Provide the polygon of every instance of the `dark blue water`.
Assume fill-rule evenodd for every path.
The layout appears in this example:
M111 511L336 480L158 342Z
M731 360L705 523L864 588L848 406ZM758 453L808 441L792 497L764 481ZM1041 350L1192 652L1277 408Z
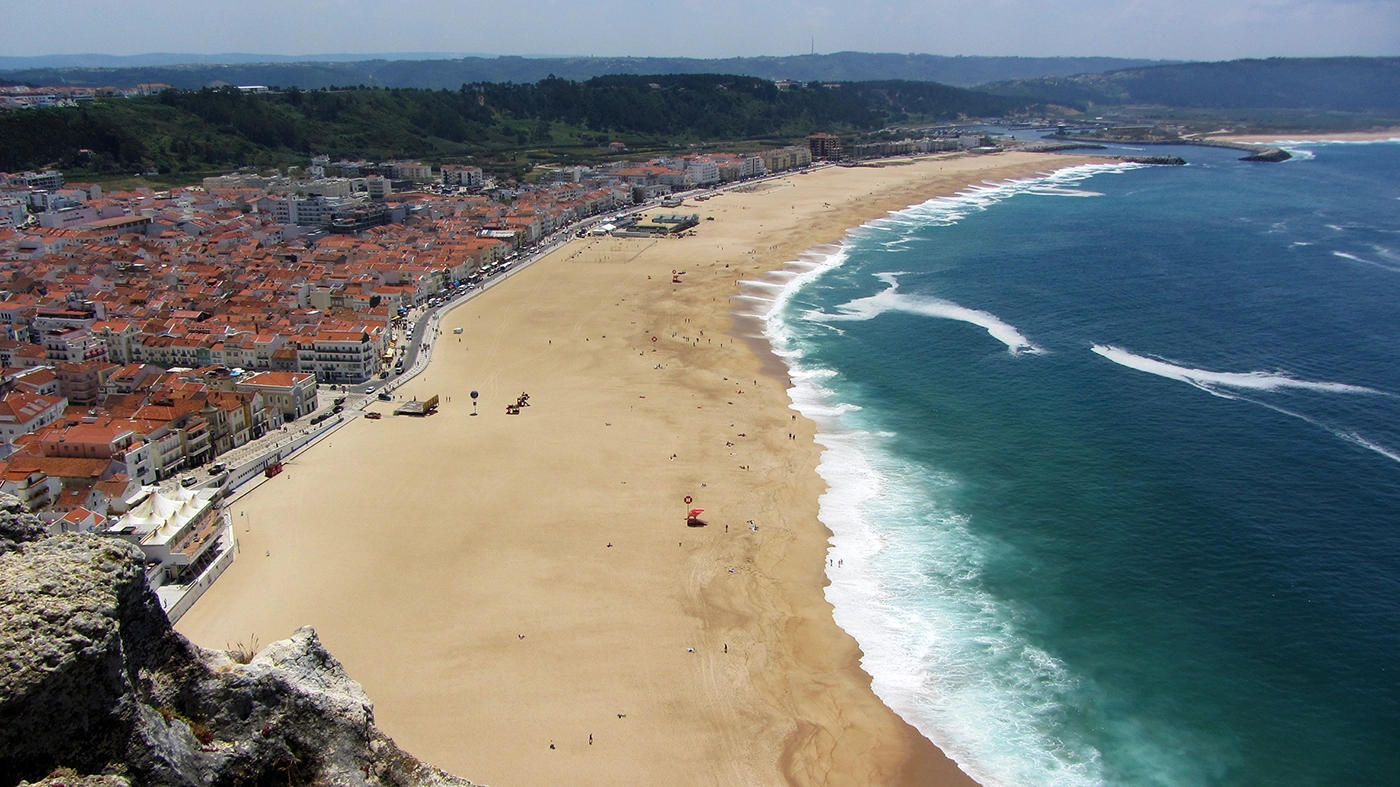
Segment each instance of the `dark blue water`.
M821 515L834 532L831 597L839 623L858 638L880 695L986 785L1400 785L1400 346L1400 144L1302 145L1313 154L1282 164L1243 164L1229 151L1186 148L1187 167L1096 167L920 206L854 232L841 252L808 262L769 323L795 370L794 400L819 423L827 450L821 471L831 485Z

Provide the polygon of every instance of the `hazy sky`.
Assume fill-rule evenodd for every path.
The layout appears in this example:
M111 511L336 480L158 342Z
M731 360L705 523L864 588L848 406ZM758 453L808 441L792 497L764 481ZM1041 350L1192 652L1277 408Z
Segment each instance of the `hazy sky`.
M129 54L156 52L299 54L309 53L448 52L718 57L807 53L814 36L818 53L843 50L978 55L1094 55L1201 60L1277 56L1400 55L1400 0L663 0L178 0L69 0L60 7L27 0L0 0L0 56L84 53Z

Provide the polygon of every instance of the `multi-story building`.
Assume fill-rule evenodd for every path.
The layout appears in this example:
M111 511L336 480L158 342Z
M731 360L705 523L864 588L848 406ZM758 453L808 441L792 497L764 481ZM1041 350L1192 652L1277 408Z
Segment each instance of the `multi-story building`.
M452 185L471 188L481 188L484 183L483 171L478 167L448 164L441 167L443 185Z
M60 394L72 404L79 405L96 405L104 398L105 384L110 376L120 370L121 366L102 360L95 359L78 362L58 363L57 373Z
M106 344L87 328L77 328L69 330L44 334L41 339L48 360L57 363L73 364L97 360L106 360Z
M810 148L804 146L790 146L762 152L761 157L767 172L778 172L810 166L812 160Z
M49 396L17 390L12 390L0 396L0 437L3 441L0 451L7 455L13 450L16 439L58 421L63 415L68 403L62 396Z
M283 422L293 420L314 412L317 407L317 394L318 388L316 375L308 373L272 371L255 374L235 384L234 389L239 392L260 394L268 412L273 419L269 424L270 428L277 426Z
M720 182L719 164L711 158L702 156L693 158L687 163L686 172L693 184L701 186L709 185Z
M403 179L423 183L430 182L434 179L431 165L426 165L416 161L404 161L400 162L390 162L389 167L390 177L394 179Z
M162 491L152 488L141 500L109 527L108 534L133 542L146 556L148 585L156 594L170 621L176 621L232 561L237 548L229 516L214 503L220 492L212 489Z
M95 323L92 329L92 335L104 346L106 359L121 364L130 364L136 360L137 349L140 345L141 329L137 323L127 320L114 320Z
M344 202L339 198L318 196L303 198L289 195L281 199L271 200L273 216L278 223L305 226L324 226L329 224L339 210L344 209Z
M340 384L362 382L371 378L377 372L379 355L368 333L338 332L324 332L309 338L299 340L299 371L313 373L318 382Z

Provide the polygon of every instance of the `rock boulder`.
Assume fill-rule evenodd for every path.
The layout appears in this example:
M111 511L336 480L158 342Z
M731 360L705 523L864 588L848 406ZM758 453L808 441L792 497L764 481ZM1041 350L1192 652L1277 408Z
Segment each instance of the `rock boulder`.
M173 630L145 581L141 551L125 542L89 534L39 538L24 527L0 524L0 537L8 537L9 551L0 555L0 787L20 784L209 787L324 784L402 787L469 786L469 782L418 762L375 727L371 701L308 627L254 655L201 650Z

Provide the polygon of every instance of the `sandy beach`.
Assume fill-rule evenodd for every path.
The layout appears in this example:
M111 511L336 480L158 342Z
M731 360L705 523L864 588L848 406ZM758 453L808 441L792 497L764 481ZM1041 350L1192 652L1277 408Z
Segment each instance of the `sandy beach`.
M967 785L973 782L873 695L855 642L835 625L823 594L828 533L815 516L822 486L812 425L790 411L785 378L733 330L730 300L740 279L755 278L881 214L977 183L1046 172L1088 159L1020 153L936 159L880 167L830 168L773 180L674 210L703 216L693 238L576 240L445 316L429 369L398 393L442 398L440 413L427 418L387 417L355 420L230 507L242 551L232 567L178 624L201 646L223 648L254 636L265 645L309 623L375 702L377 721L406 751L455 773L488 785ZM686 527L690 507L705 508L706 527ZM520 415L504 413L522 391L531 397ZM481 392L475 415L469 391Z

